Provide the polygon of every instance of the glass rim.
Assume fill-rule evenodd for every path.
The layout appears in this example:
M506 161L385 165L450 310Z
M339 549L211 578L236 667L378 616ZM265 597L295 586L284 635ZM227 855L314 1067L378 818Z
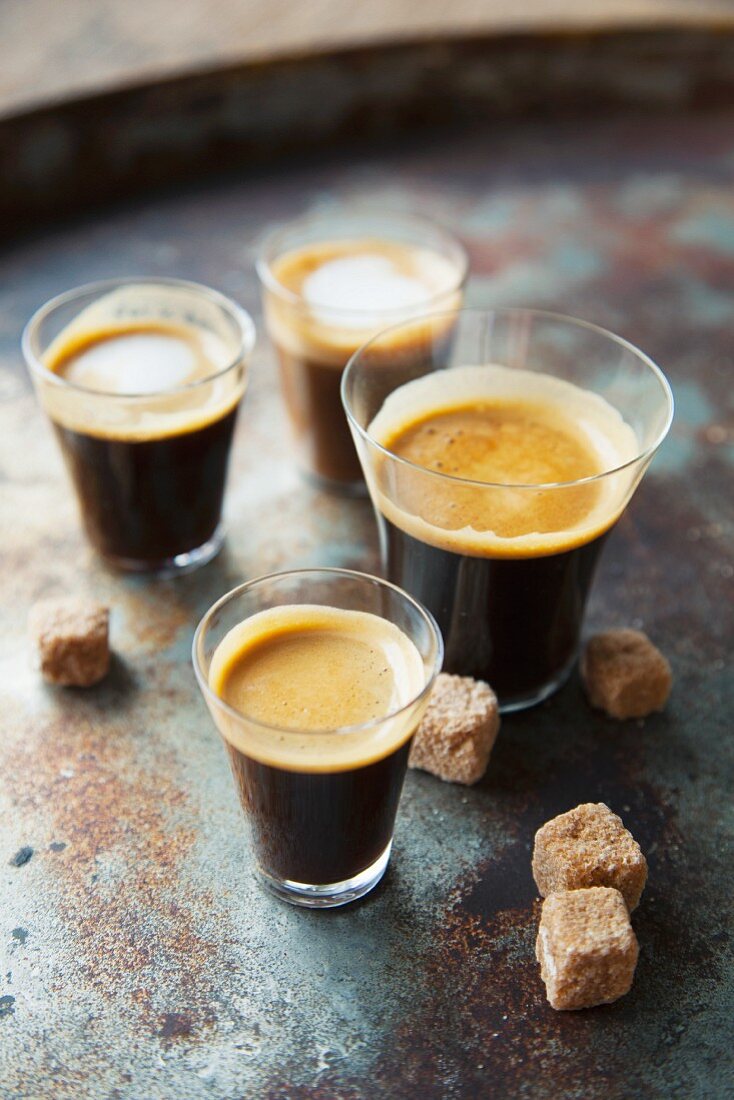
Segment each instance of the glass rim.
M46 381L63 389L112 401L147 401L164 396L192 391L218 380L248 359L256 344L256 331L253 319L245 309L219 291L194 281L164 276L131 276L92 281L57 294L35 310L24 327L21 338L22 353L29 370ZM226 366L203 378L187 383L142 393L123 394L90 388L68 380L50 369L42 362L33 346L33 339L40 325L58 309L81 297L95 293L101 295L116 288L142 284L185 288L213 300L237 325L240 339L236 353Z
M271 265L276 256L269 256L274 244L297 228L303 226L324 224L341 219L374 219L375 223L393 221L413 224L438 234L455 250L459 261L456 281L445 289L428 296L416 309L430 309L431 304L460 291L465 285L469 277L470 261L468 250L459 238L439 221L421 213L404 212L392 209L380 210L356 206L350 209L309 213L277 226L268 232L261 243L255 263L256 272L262 285L291 305L308 308L302 295L289 289L274 276ZM375 309L317 306L318 312L336 319L347 316L360 318L379 317L395 318L406 315L406 308L392 306L385 309ZM283 255L289 249L281 249L276 255ZM329 236L325 234L322 241L329 241Z
M668 434L674 414L674 399L671 387L664 373L654 360L626 339L597 324L554 311L522 307L500 307L483 309L479 307L463 307L459 309L423 314L382 330L367 341L351 355L343 371L340 388L342 404L349 422L362 438L391 460L411 470L451 483L474 488L528 491L545 491L589 485L621 472L650 459ZM544 483L522 483L478 481L430 469L398 455L377 441L356 419L347 396L347 386L362 357L380 340L409 326L436 320L461 317L470 315L526 315L555 321L592 332L607 339L630 352L653 373L666 400L667 416L653 443L620 465L576 480Z
M369 732L398 717L414 706L429 693L442 666L444 654L443 637L434 616L423 604L397 585L382 578L360 571L334 567L308 567L264 574L237 586L219 598L205 613L196 628L192 643L192 661L199 686L206 700L231 717L272 734L306 737L329 735L344 735ZM398 708L378 718L354 725L315 730L278 726L250 716L227 703L210 686L199 659L198 648L213 616L221 608L253 588L268 582L316 575L348 578L393 591L415 608L427 624L436 645L432 669L423 688Z

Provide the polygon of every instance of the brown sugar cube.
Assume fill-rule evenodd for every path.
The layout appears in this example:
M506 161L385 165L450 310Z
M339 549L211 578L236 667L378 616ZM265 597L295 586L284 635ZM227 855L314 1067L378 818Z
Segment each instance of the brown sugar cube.
M639 846L618 816L603 803L581 805L549 821L536 832L532 863L533 876L542 897L557 891L574 890L597 886L613 887L622 894L630 912L637 906L647 880L647 862Z
M48 682L56 685L86 687L95 684L105 676L109 669L110 657L108 632L109 612L107 608L95 602L72 598L42 600L34 605L29 616L29 630L36 649L42 677Z
M627 907L619 891L605 887L592 887L587 889L552 894L544 900L536 946L536 956L539 962L549 1004L556 1010L573 1010L613 1002L628 992L631 987L638 956L638 943L630 922Z
M672 673L668 661L643 632L627 629L599 633L588 641L581 659L581 674L591 706L602 709L615 719L642 718L665 707L672 685Z
M468 785L474 784L484 775L499 727L499 714L496 696L486 683L466 677L441 673L436 679L426 713L415 734L409 755L409 767L427 771L443 780Z

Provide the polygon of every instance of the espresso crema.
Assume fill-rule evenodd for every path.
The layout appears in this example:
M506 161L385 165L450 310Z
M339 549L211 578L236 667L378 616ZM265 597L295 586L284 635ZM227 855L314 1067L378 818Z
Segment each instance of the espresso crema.
M387 465L377 458L375 475L378 507L389 520L420 540L458 553L491 557L526 557L557 553L592 540L613 524L626 503L628 480L623 477L600 478L635 458L639 449L636 434L611 405L598 395L551 375L490 365L434 371L393 391L367 429L372 438L406 463L390 468L391 486L386 487Z
M370 613L313 605L293 605L261 611L231 630L217 648L209 670L210 689L242 716L242 722L231 723L222 731L237 749L275 766L315 771L329 771L360 766L395 750L412 732L397 713L420 693L426 677L422 660L412 641L391 622ZM258 723L277 728L281 735L273 740L269 730L259 731ZM353 729L370 723L370 729Z

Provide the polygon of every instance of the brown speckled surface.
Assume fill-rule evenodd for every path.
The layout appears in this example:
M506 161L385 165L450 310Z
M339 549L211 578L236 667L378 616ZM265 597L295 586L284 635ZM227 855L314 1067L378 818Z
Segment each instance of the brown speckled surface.
M199 190L102 213L18 244L2 256L0 471L2 475L2 716L0 807L0 1092L10 1097L226 1098L561 1097L595 1100L629 1097L704 1098L732 1096L730 894L734 607L732 339L734 328L734 115L655 117L505 125L358 158L333 157L203 186ZM60 460L19 361L18 332L33 307L62 288L105 275L170 273L211 283L258 311L252 255L263 225L337 200L368 197L387 206L427 208L457 229L471 247L474 302L550 306L605 324L638 343L669 372L679 407L672 434L607 548L591 608L589 630L624 625L645 629L671 660L676 681L669 707L644 722L616 722L588 709L576 679L542 708L505 719L486 778L474 789L456 788L415 772L407 777L391 870L373 897L332 914L291 911L254 885L227 762L194 684L188 655L194 624L213 600L239 580L282 566L317 564L376 566L375 534L368 505L322 496L302 485L293 469L269 348L261 337L238 430L227 510L230 534L220 559L191 577L154 583L109 574L84 546ZM533 951L538 913L529 865L534 832L541 822L579 802L599 799L620 813L649 857L650 882L633 920L642 952L632 993L613 1006L562 1016L547 1007ZM45 689L29 669L21 635L31 601L69 590L87 593L113 606L114 667L106 684L87 693ZM34 850L26 862L11 861L23 846Z

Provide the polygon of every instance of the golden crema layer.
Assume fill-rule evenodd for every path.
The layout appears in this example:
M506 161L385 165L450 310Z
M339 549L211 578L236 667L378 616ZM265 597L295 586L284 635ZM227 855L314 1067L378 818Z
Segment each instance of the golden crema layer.
M403 319L433 310L451 310L460 306L462 273L457 263L432 249L371 238L356 238L349 240L325 241L289 251L271 263L272 276L285 292L285 296L270 288L265 291L266 318L272 339L288 354L341 368L352 354L375 333Z
M237 718L222 711L213 712L220 730L234 748L265 763L296 770L325 772L364 765L393 752L410 736L418 720L417 712L395 714L422 692L426 677L423 662L412 641L393 623L372 614L317 605L291 605L262 611L236 626L225 636L213 655L208 680L213 693L239 713ZM370 723L369 728L349 730Z
M84 310L57 336L43 357L43 366L75 388L42 383L42 397L49 415L64 427L100 437L131 440L159 438L203 427L226 414L239 400L244 389L244 371L236 367L227 372L239 349L219 318L194 293L185 288L151 288L132 285L113 291ZM158 310L170 315L170 320L148 319L151 292ZM187 315L197 319L201 313L201 323L186 320Z
M491 365L439 370L394 390L368 428L370 436L404 463L377 455L372 476L377 505L390 522L424 542L463 554L492 557L524 557L555 553L588 542L608 528L622 511L634 483L634 470L610 473L636 457L639 450L636 434L613 407L600 396L551 375Z

